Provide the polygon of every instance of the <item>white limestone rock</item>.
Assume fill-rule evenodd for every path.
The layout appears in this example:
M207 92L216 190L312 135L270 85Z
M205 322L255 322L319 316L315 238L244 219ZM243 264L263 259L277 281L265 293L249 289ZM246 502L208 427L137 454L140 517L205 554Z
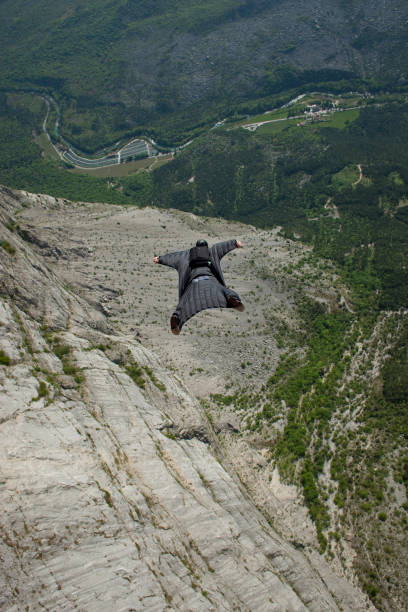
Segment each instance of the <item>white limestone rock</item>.
M0 517L0 609L11 611L28 609L106 611L118 610L279 611L365 610L370 608L359 591L336 576L322 558L312 565L305 555L279 536L260 513L218 448L216 437L199 404L152 353L132 337L111 330L101 314L67 288L30 247L14 235L17 251L15 259L0 267L0 346L11 359L11 365L0 365L0 498L3 511ZM62 205L52 199L23 196L42 207ZM6 192L3 214L18 206L18 199ZM139 366L140 374L132 378L125 366L133 363ZM124 358L112 361L110 351ZM99 349L97 344L114 347L108 350ZM63 357L56 347L67 347Z

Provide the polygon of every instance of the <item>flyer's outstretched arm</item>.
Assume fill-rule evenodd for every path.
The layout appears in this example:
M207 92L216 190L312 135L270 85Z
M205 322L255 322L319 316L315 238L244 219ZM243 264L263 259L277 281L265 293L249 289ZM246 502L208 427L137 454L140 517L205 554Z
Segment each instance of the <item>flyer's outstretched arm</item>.
M210 249L215 252L220 261L227 253L236 248L242 248L242 242L238 240L230 240L218 243L217 243Z
M178 252L170 253L165 255L159 256L155 256L152 261L156 264L160 264L168 266L177 269L180 262L181 254L182 256L183 250Z

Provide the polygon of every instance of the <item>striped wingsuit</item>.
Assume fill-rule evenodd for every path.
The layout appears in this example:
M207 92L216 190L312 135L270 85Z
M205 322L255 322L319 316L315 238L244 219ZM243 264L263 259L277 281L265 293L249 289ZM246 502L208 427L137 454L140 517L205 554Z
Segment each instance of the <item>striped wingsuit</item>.
M179 277L179 303L175 311L179 319L179 330L194 315L205 309L214 308L223 308L228 307L227 298L234 297L240 300L239 295L234 291L226 287L220 261L227 253L237 247L237 241L233 240L217 243L210 248L212 267L201 267L191 270L189 263L189 257L190 249L167 254L159 257L159 263L176 269Z

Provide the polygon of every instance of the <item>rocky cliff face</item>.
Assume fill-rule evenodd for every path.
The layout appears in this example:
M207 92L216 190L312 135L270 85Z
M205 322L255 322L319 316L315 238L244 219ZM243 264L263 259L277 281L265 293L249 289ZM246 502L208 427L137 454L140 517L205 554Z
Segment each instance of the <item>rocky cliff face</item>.
M203 409L204 394L221 389L232 379L241 375L238 366L247 337L234 338L234 326L248 326L232 312L209 312L190 325L190 331L174 340L167 327L168 300L176 298L175 278L167 275L169 271L151 267L151 256L187 241L200 230L214 241L239 231L249 246L264 237L283 258L286 246L276 235L212 221L205 225L190 215L149 210L127 210L105 206L76 204L2 188L0 198L0 436L1 469L0 608L6 610L245 610L365 610L371 607L351 579L336 573L316 551L313 529L294 490L280 486L276 474L254 501L236 476L232 464L238 456L254 479L263 454L242 445L229 451L220 442L219 433L239 427L232 414L221 415L216 423L209 421ZM253 377L269 342L271 361L280 352L267 333L263 344L245 348ZM251 248L231 260L231 281L240 275L245 290L260 277L243 274ZM290 288L264 284L260 297L290 306ZM257 311L255 300L253 315L263 325L262 302ZM207 338L202 332L206 323L214 335ZM230 341L219 341L226 325ZM271 526L274 519L279 529L283 536Z

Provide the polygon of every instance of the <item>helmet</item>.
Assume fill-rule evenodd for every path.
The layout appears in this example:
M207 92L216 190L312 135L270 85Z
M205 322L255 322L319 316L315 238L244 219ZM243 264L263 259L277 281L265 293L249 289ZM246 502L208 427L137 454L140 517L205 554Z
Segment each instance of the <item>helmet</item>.
M208 247L208 245L207 241L203 239L199 239L198 241L197 239L196 245L197 247L201 247L206 246Z

